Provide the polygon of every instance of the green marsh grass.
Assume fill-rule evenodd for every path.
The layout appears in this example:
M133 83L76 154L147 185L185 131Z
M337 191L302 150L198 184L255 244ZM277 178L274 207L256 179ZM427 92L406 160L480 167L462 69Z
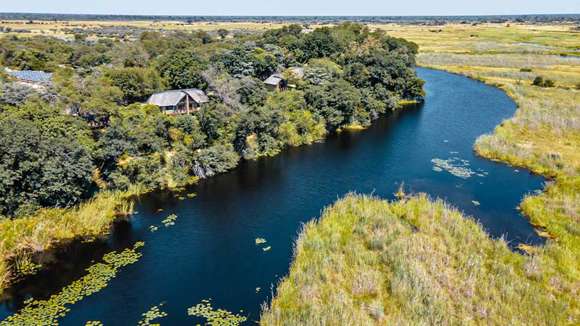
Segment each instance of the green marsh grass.
M0 291L19 277L33 273L40 268L32 259L34 254L51 249L59 244L79 238L84 238L88 239L102 236L107 233L112 222L116 219L131 214L133 207L133 203L131 199L134 195L141 193L142 189L135 187L126 192L102 192L90 200L74 208L66 209L42 209L32 216L15 219L8 219L0 220Z
M496 127L492 134L480 136L475 145L476 152L483 157L525 168L550 178L542 194L526 196L519 207L547 240L545 245L537 247L523 246L527 254L512 253L503 241L490 239L479 226L439 200L432 202L422 195L391 204L365 196L349 196L325 211L320 221L307 224L296 244L295 257L289 276L279 284L276 296L263 312L261 323L267 325L420 324L576 325L580 322L580 168L580 62L580 40L572 25L481 24L476 26L451 24L435 28L428 26L406 26L390 24L373 26L385 30L393 36L405 38L419 45L418 65L458 73L503 89L519 105L515 116ZM533 79L539 75L555 81L555 88L533 87Z
M444 324L544 325L573 324L579 321L577 284L543 261L545 256L541 253L527 255L511 252L504 240L492 240L479 224L440 200L431 201L426 195L419 195L393 202L389 202L368 196L351 194L324 211L320 220L307 223L296 242L294 259L289 274L278 286L276 295L269 305L263 307L261 325L421 325Z

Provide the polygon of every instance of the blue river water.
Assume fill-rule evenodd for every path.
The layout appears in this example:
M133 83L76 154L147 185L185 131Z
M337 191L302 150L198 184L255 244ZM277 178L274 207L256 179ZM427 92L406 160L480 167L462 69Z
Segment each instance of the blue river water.
M286 150L276 157L241 163L234 171L202 181L191 189L198 196L180 201L175 194L157 192L140 198L132 221L117 224L109 239L91 244L77 244L55 254L59 262L47 271L17 284L7 292L9 296L0 307L0 320L17 311L26 297L45 298L84 274L84 269L107 252L131 246L136 241L145 241L142 260L121 270L105 289L70 307L71 311L60 321L62 325L82 325L89 320L100 320L106 325L136 325L142 313L160 302L169 315L159 321L163 325L191 325L201 321L186 315L187 308L209 298L213 306L248 316L249 323L259 319L260 305L268 301L279 279L287 274L292 257L293 243L303 223L319 216L322 209L349 192L368 193L390 200L402 182L407 192L424 192L444 199L477 220L493 238L503 237L513 246L522 243L538 244L542 242L526 219L516 209L524 195L542 188L543 179L528 172L477 157L472 149L477 136L493 131L494 127L514 114L516 107L513 101L502 91L467 78L435 70L418 69L419 76L425 80L426 98L424 105L385 115L365 131L332 135L322 143ZM150 232L149 225L158 225L170 213L178 216L175 226ZM269 252L254 243L257 237L266 238Z

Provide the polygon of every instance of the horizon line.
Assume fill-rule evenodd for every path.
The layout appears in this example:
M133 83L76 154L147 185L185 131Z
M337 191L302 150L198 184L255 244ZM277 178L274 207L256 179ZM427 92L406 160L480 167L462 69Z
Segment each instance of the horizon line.
M426 17L430 18L445 17L491 17L522 16L572 16L576 15L580 16L580 12L576 13L534 13L500 14L464 14L436 15L424 14L410 15L406 14L390 15L361 15L357 14L353 15L346 15L342 14L338 15L324 14L285 15L269 14L258 14L260 15L242 14L237 15L233 14L194 14L190 15L176 14L136 14L110 13L68 13L46 12L0 12L0 15L4 14L25 15L47 15L96 16L111 16L148 17L238 17L242 18L246 17L250 18L259 17L284 17L288 18L297 17L326 17L330 18L339 17L358 17L362 18L369 17L383 17L387 18L394 17L407 17L411 18L416 17Z

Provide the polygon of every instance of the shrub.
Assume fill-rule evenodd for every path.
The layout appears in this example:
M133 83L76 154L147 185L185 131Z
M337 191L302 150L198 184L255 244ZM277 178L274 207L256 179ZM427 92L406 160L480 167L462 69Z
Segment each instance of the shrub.
M554 81L549 79L545 79L541 76L538 76L533 80L532 85L540 87L544 87L548 88L556 86Z

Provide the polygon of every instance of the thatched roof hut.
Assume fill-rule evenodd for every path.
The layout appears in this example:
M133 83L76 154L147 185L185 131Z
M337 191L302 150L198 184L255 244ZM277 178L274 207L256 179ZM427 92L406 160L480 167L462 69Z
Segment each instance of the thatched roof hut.
M156 105L160 107L165 113L172 114L190 113L192 111L196 111L203 104L208 102L209 100L207 96L202 90L196 89L185 89L181 90L171 90L151 95L147 102L149 104Z

